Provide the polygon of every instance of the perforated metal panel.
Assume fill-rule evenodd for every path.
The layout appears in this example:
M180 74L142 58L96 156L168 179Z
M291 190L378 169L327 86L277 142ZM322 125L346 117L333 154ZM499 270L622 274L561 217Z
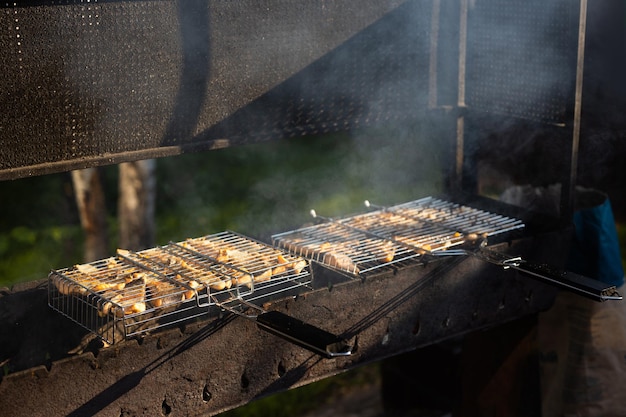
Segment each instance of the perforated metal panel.
M466 102L467 106L475 110L552 123L562 123L571 116L575 80L579 6L579 1L511 0L503 1L489 0L476 0L471 2L468 16Z
M427 75L418 68L427 64L429 2L340 0L336 1L295 2L286 0L242 1L219 0L149 1L66 0L62 1L23 1L0 4L0 131L0 178L11 178L89 166L272 139L335 131L409 117L417 106Z
M125 1L99 0L25 0L0 3L0 152L0 179L12 178L261 141L348 130L414 118L415 113L427 109L431 39L432 0L352 0L296 2L288 0L238 1L179 0ZM561 0L472 0L470 6L467 31L466 104L470 109L555 123L567 121L575 77L578 1ZM439 53L457 56L454 45L444 45L447 35L442 38ZM458 62L447 62L447 67L458 68Z

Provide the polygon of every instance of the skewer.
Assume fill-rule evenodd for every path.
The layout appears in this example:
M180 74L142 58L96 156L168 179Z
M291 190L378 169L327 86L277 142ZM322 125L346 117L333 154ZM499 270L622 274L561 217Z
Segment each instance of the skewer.
M318 218L324 221L332 223L337 223L337 221L332 218L324 216L318 215L316 211L317 210L311 209L310 211L310 215L314 218Z
M368 200L364 200L364 204L366 208L372 208L378 210L387 210L387 207L374 204L373 204Z

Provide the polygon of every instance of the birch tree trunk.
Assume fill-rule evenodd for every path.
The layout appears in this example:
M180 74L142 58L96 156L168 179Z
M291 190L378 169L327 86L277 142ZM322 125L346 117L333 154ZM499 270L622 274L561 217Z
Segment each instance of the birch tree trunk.
M154 245L155 231L154 217L156 190L155 168L156 162L152 159L119 164L119 189L118 208L119 230L119 247L131 250L140 250Z
M84 262L89 262L103 258L108 255L108 237L106 219L106 211L105 200L101 178L98 168L89 168L81 170L76 170L71 172L75 195L82 227L85 233Z

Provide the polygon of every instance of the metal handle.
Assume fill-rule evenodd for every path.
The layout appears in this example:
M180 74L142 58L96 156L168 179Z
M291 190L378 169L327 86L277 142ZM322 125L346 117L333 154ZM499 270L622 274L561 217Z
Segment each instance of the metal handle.
M328 358L343 356L348 356L352 354L352 347L347 344L343 339L333 334L285 314L277 311L270 311L256 316L257 325L262 329L322 356Z
M616 287L572 272L562 270L546 264L537 264L526 261L518 257L512 257L508 255L493 251L483 248L468 253L488 262L496 264L506 268L514 269L529 275L535 278L551 284L597 301L618 300L622 300L622 296L617 291Z
M562 288L597 301L618 300L622 300L622 296L617 291L616 287L584 276L567 271L557 270L547 265L523 262L510 266L510 267Z

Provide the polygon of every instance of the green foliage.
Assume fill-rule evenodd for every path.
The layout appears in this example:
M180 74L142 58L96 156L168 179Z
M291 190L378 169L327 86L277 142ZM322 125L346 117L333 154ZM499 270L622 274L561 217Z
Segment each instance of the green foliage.
M298 227L312 220L309 213L312 207L325 216L338 216L363 210L363 199L370 199L382 204L395 203L437 192L441 185L438 150L422 146L420 152L406 151L407 138L398 139L394 133L369 131L354 136L338 135L273 142L159 160L158 171L159 192L158 197L158 240L162 242L230 229L257 237Z
M68 226L51 226L43 228L35 229L24 226L18 226L0 234L0 286L6 286L21 281L43 279L51 269L66 266L67 262L75 263L80 259L82 248L82 232L78 224Z
M420 126L411 126L398 129L384 129L270 142L160 159L157 163L156 243L161 244L228 230L267 240L271 234L299 227L312 221L309 212L313 207L320 215L339 216L364 210L363 199L369 199L380 204L397 203L437 192L441 184L438 149L419 143ZM63 173L0 183L0 286L9 285L17 281L45 278L51 268L60 268L81 262L83 238L75 205L70 175ZM103 179L109 217L109 239L112 254L116 247L117 167L102 167Z

